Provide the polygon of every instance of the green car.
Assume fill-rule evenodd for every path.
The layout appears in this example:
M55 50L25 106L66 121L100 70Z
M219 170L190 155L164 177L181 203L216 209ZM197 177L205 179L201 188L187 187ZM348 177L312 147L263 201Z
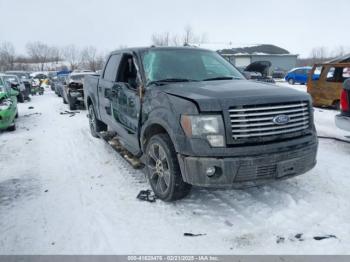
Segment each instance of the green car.
M15 119L18 115L17 102L17 98L18 92L10 87L8 84L4 83L4 82L1 75L0 76L0 130L5 130L14 131L16 128L15 123Z

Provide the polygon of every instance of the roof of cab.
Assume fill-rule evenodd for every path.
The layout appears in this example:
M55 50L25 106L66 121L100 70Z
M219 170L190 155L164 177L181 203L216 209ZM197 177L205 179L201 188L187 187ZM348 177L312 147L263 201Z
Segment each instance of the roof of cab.
M168 47L170 46L165 47L161 46L150 46L146 47L125 48L112 51L111 54L114 54L122 52L141 52L151 50L191 50L197 50L214 52L214 51L207 49L200 48L191 46L186 46L178 47L174 46Z

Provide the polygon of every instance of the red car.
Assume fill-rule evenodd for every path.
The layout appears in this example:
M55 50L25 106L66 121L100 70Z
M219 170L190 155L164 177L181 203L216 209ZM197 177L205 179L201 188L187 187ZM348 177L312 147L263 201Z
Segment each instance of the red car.
M338 128L345 130L350 132L350 78L349 78L344 82L344 86L341 95L340 101L340 105L341 113L336 116L335 119L336 124Z

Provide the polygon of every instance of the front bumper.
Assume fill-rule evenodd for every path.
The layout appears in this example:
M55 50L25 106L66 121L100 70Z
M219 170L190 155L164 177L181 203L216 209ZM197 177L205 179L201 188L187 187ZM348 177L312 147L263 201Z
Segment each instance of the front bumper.
M243 157L227 157L223 158L213 157L198 157L178 155L181 170L184 181L190 184L203 187L228 188L241 188L260 185L275 180L284 179L302 174L313 168L316 164L317 142L300 148L277 153L263 154L255 156ZM206 169L209 167L216 167L216 173L211 177L206 176Z
M337 127L346 131L349 131L350 133L350 117L345 116L340 114L339 114L335 116L335 123Z

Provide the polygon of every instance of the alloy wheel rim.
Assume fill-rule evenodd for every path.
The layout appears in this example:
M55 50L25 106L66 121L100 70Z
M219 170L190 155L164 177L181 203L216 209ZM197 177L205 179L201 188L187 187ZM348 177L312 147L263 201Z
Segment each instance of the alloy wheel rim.
M170 178L171 178L169 166L169 162L164 149L160 144L156 143L151 145L148 153L149 157L148 166L150 177L150 182L153 186L154 190L159 193L164 194L168 189L170 185Z

